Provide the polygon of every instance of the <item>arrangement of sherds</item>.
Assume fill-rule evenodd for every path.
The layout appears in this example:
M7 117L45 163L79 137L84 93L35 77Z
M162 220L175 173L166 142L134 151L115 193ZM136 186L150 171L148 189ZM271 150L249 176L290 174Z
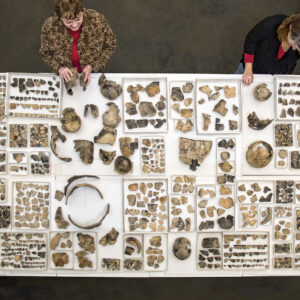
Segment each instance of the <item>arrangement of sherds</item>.
M276 103L277 119L280 120L300 120L300 81L298 77L291 78L287 78L280 76L276 76L276 100L275 98Z
M59 76L40 75L42 76L24 74L24 75L11 74L10 78L9 111L9 116L12 117L46 118L58 118L60 113L61 91L61 82Z
M124 132L166 132L168 127L167 122L168 118L167 114L168 108L166 96L167 90L167 86L166 79L157 79L153 80L141 79L133 80L135 79L124 78L123 83L123 101L124 123Z
M223 85L223 81L211 80L212 81L204 80L198 80L196 87L196 99L197 121L197 134L214 133L236 133L240 132L240 100L239 83L238 81L230 80Z
M216 144L217 149L216 150L217 156L216 161L217 169L216 173L217 179L217 183L221 184L230 183L234 183L235 181L236 175L235 177L236 169L236 143L234 138L229 138L231 139L217 139Z
M168 230L168 221L167 180L163 179L147 179L143 180L139 179L135 180L124 180L124 221L125 225L124 232L145 232L154 231L163 232Z
M269 237L267 232L259 232L255 233L223 233L223 267L225 270L236 269L267 269L269 266L269 243L268 241Z
M33 270L31 271L40 270L45 270L47 267L47 241L45 233L35 233L25 232L21 233L11 232L4 232L0 234L0 240L1 248L0 246L1 269L8 270Z
M234 190L232 185L202 185L197 187L197 231L216 231L233 230L235 222L234 213L235 209Z

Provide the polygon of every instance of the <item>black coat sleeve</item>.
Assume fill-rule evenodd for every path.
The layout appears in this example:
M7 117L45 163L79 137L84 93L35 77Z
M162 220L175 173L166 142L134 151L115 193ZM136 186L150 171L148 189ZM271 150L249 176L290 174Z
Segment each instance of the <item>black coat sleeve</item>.
M274 15L276 16L271 16L266 18L257 24L254 28L250 30L246 37L244 45L244 53L253 54L251 55L255 54L256 44L265 38L270 34L274 34L275 33L278 26L278 21L280 24L281 20L286 16L280 15Z

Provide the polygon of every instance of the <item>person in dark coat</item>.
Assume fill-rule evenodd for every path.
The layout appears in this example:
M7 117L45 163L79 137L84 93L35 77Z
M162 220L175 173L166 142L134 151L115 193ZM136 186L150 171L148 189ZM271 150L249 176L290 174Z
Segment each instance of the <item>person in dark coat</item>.
M244 54L236 73L237 74L243 74L242 80L244 84L248 85L252 83L254 79L254 74L269 74L273 75L278 74L292 74L299 58L300 44L300 13L296 13L288 17L284 15L275 15L266 18L257 24L246 36L244 47Z

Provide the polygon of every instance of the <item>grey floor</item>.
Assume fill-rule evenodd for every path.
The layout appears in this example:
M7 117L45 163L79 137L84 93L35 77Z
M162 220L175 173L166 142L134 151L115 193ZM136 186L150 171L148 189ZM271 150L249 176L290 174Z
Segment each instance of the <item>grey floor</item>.
M295 0L162 0L85 0L85 7L97 9L105 15L118 39L118 47L107 67L107 72L122 73L234 73L242 54L244 39L249 29L266 16L281 13L288 15L300 10L300 2ZM75 300L84 298L95 299L143 299L147 300L168 299L208 299L243 299L248 300L268 299L277 300L298 298L300 287L298 278L222 278L146 279L50 278L4 278L0 279L0 299L66 299L70 297ZM0 0L0 72L48 72L47 66L41 60L38 53L40 42L40 32L44 19L53 13L53 0ZM299 62L294 74L300 74Z

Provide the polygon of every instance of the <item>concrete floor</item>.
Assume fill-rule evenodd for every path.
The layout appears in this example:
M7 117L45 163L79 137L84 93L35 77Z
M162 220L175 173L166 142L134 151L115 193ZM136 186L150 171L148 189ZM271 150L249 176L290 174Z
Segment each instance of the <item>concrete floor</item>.
M107 72L120 73L223 73L233 73L237 67L242 55L245 35L257 22L267 16L280 13L289 15L300 10L300 2L295 0L200 0L89 0L84 0L85 6L102 12L109 21L118 41L118 46L107 67ZM0 72L12 71L25 72L48 72L47 67L40 58L38 52L40 44L40 32L44 19L53 14L53 0L0 0ZM300 63L295 73L300 74Z
M279 13L290 14L300 10L300 2L295 0L171 0L85 0L85 6L96 9L105 15L118 39L118 47L107 67L107 72L120 73L126 72L149 73L233 73L238 65L242 54L245 35L257 22L267 16ZM225 278L148 279L130 279L66 278L62 279L50 278L0 278L0 299L65 299L71 296L73 300L82 298L129 299L159 300L164 299L191 299L202 298L206 300L215 299L243 299L248 300L269 299L295 299L300 291L299 278ZM53 13L53 0L0 0L0 72L48 72L47 66L43 63L38 54L40 42L40 30L45 18ZM300 63L294 73L300 74Z

